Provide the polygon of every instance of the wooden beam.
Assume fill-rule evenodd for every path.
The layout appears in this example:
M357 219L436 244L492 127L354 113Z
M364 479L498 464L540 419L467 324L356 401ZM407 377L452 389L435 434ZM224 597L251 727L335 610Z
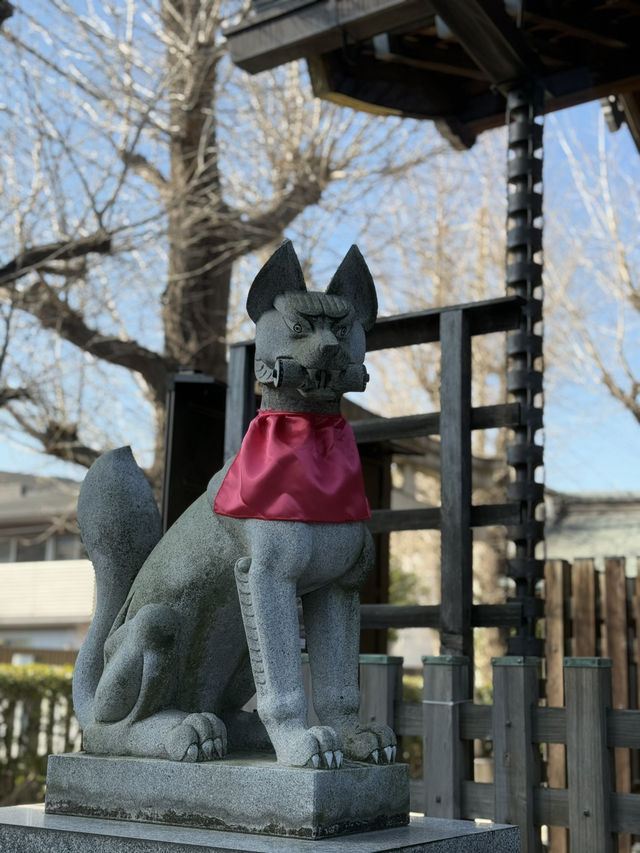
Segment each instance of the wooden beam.
M388 418L381 417L356 421L352 425L356 440L360 444L440 434L440 412ZM520 424L520 405L515 403L476 407L471 412L471 430L516 426Z
M520 323L523 300L511 296L467 304L450 306L379 319L372 330L367 336L367 351L424 343L440 341L440 318L448 313L463 309L468 320L470 334L475 335L517 329Z
M371 519L366 523L372 533L396 531L441 529L441 509L437 507L419 507L403 510L373 510ZM513 503L490 505L481 505L470 507L469 517L471 527L484 527L496 525L508 525L517 524L520 519L520 503Z
M377 34L399 26L425 24L433 21L433 13L428 0L367 0L366 4L358 0L342 0L338 3L317 0L309 3L291 3L263 13L225 31L232 59L237 65L253 74L308 55L324 53L342 47L346 41L352 43L368 39Z
M400 605L378 604L361 604L361 628L378 630L390 628L438 628L440 623L440 605ZM473 605L472 610L472 626L477 627L518 627L523 623L522 606L515 601L506 604L488 605Z
M564 36L570 36L599 44L605 47L616 49L627 49L633 45L633 39L624 40L612 36L602 30L604 20L597 20L588 14L588 10L583 7L579 11L579 15L575 23L559 16L558 8L553 10L554 18L525 8L524 16L527 24L534 23L544 28L553 30ZM584 26L590 22L590 27Z
M522 33L505 11L504 3L499 0L432 0L432 6L479 68L483 69L498 88L505 92L523 80L542 77L545 71L538 58L528 45Z
M438 73L462 77L473 80L488 81L489 77L487 73L477 67L457 45L447 45L447 51L436 49L432 40L422 39L410 39L387 33L382 33L373 37L373 46L375 58L385 62L397 62L411 67L434 71ZM435 44L440 47L440 42Z

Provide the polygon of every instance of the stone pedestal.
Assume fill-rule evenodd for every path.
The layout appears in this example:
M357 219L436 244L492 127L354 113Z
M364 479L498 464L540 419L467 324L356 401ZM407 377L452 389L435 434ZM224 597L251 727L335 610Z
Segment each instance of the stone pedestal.
M270 755L227 758L216 762L188 763L130 757L104 757L81 754L50 755L47 775L46 810L48 814L81 816L177 825L229 831L316 839L406 825L409 821L409 789L408 768L405 764L377 765L347 763L339 770L317 770L279 766Z
M42 806L19 806L0 809L0 850L15 853L131 853L396 853L519 853L519 831L516 827L492 826L479 827L469 822L413 817L409 826L315 841L292 838L279 838L183 827L45 814Z

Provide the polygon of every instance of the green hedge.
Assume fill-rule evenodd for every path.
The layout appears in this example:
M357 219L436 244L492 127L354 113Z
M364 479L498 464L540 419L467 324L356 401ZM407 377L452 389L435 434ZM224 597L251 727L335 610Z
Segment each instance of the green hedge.
M72 666L35 664L19 665L0 664L0 805L40 800L43 796L47 757L52 751L63 752L72 751L76 746L77 730L72 709Z
M36 663L23 665L0 664L0 700L31 700L62 697L71 698L73 667L69 665L51 665Z

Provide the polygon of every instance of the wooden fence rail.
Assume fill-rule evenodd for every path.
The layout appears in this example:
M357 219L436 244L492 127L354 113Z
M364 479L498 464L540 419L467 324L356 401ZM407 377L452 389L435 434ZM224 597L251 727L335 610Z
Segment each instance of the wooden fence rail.
M412 809L433 816L468 819L482 818L520 825L523 853L542 850L541 827L567 827L573 853L608 853L617 849L616 835L640 834L640 794L616 792L613 758L615 748L640 749L640 710L616 710L612 705L611 660L600 658L567 658L564 662L564 707L539 706L539 658L505 657L494 660L494 705L475 705L468 691L470 662L461 657L424 658L424 694L422 703L402 703L399 685L400 659L392 658L386 662L364 659L361 663L362 719L391 722L399 736L416 735L423 738L423 778L412 780ZM562 744L566 750L567 785L554 788L545 777L544 746ZM476 782L473 773L473 741L493 742L493 783ZM383 684L395 701L381 702L379 694Z

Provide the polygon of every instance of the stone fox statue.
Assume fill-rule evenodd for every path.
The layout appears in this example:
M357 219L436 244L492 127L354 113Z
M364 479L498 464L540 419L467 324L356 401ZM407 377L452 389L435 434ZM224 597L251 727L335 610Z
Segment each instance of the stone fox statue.
M96 572L98 597L95 618L79 655L74 675L74 703L88 753L156 757L191 762L223 758L227 751L274 747L279 764L339 769L344 759L384 763L395 761L396 739L389 727L358 722L359 589L372 564L373 544L363 520L369 515L352 431L338 413L342 392L365 388L365 333L374 323L378 305L371 275L356 246L348 252L325 293L308 292L292 245L286 241L261 270L250 289L246 309L256 325L256 374L263 387L262 408L247 434L240 453L212 478L206 490L162 537L159 516L149 486L127 447L100 456L85 478L77 510L83 540ZM313 684L313 705L321 724L309 727L301 674L297 598L301 596ZM240 710L256 691L258 715Z

